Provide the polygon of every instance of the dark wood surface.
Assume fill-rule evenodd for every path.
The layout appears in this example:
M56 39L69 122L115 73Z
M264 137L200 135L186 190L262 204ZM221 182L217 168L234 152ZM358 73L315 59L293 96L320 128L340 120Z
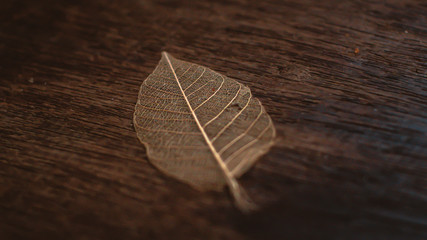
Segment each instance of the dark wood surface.
M4 1L0 5L0 239L427 239L427 1L344 1L340 0L236 1L107 1L99 0L59 1L55 0L23 1ZM246 216L235 209L228 192L200 192L162 174L147 161L145 150L138 140L132 124L132 117L139 87L156 65L164 49L180 59L202 64L248 85L270 113L278 132L277 144L240 181L262 209Z

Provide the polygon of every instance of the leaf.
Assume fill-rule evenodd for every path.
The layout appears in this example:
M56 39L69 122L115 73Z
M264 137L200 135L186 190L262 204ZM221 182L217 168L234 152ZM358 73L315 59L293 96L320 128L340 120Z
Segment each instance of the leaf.
M235 179L240 176L248 170L262 154L266 153L272 145L276 133L271 119L258 99L252 97L250 89L242 84L205 67L176 59L164 51L161 60L152 74L148 76L141 86L137 103L135 107L134 123L138 137L147 149L147 154L151 162L162 171L171 176L189 184L199 190L219 190L227 184L239 208L244 211L251 210L255 206Z

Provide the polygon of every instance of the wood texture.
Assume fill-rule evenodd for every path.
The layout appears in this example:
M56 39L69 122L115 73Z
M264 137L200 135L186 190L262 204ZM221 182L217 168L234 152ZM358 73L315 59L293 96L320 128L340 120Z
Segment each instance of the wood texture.
M425 1L340 1L291 0L283 1L109 1L93 0L65 1L42 0L38 1L2 1L0 11L0 239L163 239L284 239L427 239L427 218L427 105L427 5ZM278 141L269 153L241 179L241 183L262 209L253 215L242 215L233 206L227 193L199 192L159 172L147 160L144 147L139 143L132 125L132 116L140 85L157 64L161 51L167 51L178 58L204 65L248 85L271 116L277 129Z

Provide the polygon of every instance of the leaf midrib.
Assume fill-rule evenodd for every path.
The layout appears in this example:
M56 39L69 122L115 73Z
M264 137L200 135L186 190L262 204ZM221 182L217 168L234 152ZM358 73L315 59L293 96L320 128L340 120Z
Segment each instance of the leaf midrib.
M212 141L210 140L193 109L181 85L173 67L168 55L166 51L162 53L164 55L172 72L180 90L195 121L204 138L212 153L214 157L221 169L225 176L227 184L233 189L233 191L238 189L238 184L237 182L228 168L223 160L221 156L213 145Z

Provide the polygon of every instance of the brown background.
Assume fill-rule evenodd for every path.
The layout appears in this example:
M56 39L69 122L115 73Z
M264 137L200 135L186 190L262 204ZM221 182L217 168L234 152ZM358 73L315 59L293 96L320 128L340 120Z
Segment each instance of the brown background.
M3 1L0 8L0 239L11 239L306 239L427 239L427 105L427 1L324 1L306 0L272 1L105 1L99 0L61 1L53 0ZM140 84L155 67L163 49L181 59L204 65L248 85L270 113L278 132L277 144L240 181L262 210L251 215L242 215L234 207L227 191L202 193L163 175L148 163L143 145L138 142L132 123L132 116Z

